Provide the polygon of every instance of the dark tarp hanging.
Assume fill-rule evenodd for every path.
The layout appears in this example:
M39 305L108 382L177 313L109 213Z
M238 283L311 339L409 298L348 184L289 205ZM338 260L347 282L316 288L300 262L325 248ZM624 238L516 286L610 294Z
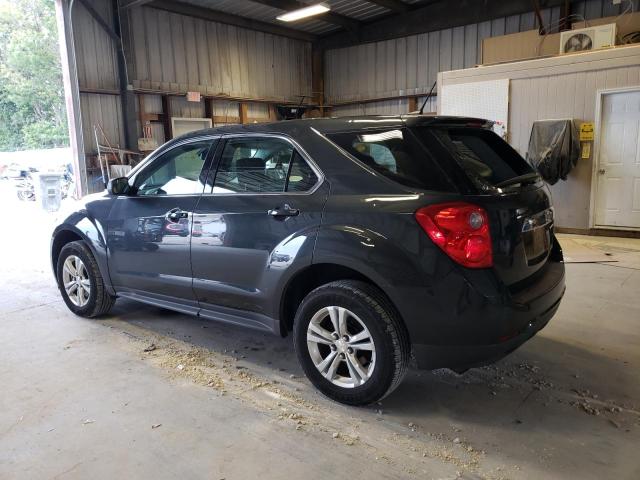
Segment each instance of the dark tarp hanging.
M534 122L531 133L526 160L537 170L547 183L553 185L560 179L565 180L572 168L576 166L580 151L579 135L573 120L543 120Z

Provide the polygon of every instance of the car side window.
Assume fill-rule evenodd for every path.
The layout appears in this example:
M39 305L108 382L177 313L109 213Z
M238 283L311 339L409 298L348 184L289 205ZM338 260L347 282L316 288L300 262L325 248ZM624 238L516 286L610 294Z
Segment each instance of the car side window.
M219 164L213 185L209 193L278 193L288 191L302 191L310 189L317 182L317 177L314 173L290 143L282 139L269 137L244 137L242 138L232 138L227 141L220 157Z
M288 192L303 192L311 190L317 182L318 178L316 174L309 165L298 152L294 152L292 162L290 167L286 190Z
M140 173L135 182L137 196L172 195L198 194L203 192L207 172L202 172L210 148L213 142L212 140L204 140L178 146L163 154L153 161L147 170Z

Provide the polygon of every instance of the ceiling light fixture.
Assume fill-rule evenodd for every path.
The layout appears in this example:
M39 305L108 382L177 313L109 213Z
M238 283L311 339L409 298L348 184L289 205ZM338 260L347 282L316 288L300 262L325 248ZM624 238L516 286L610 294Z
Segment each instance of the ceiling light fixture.
M286 13L278 16L276 18L281 21L287 22L291 22L299 20L305 18L328 12L330 9L330 7L322 3L317 4L291 11Z

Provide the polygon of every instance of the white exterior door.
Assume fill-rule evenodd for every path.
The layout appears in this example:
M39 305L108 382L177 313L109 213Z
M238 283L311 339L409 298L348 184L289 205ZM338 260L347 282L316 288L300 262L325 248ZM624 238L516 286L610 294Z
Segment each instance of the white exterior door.
M596 173L597 177L596 210L595 220L596 226L611 227L640 228L640 91L604 94L602 98L599 158Z

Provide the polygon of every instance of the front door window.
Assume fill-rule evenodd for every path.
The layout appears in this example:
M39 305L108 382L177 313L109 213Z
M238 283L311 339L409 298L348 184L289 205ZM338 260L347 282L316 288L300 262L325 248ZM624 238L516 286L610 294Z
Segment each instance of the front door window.
M205 182L206 172L202 171L212 141L207 140L187 144L176 147L165 153L155 160L150 167L139 175L136 180L136 195L141 196L168 195L186 195L202 193Z

